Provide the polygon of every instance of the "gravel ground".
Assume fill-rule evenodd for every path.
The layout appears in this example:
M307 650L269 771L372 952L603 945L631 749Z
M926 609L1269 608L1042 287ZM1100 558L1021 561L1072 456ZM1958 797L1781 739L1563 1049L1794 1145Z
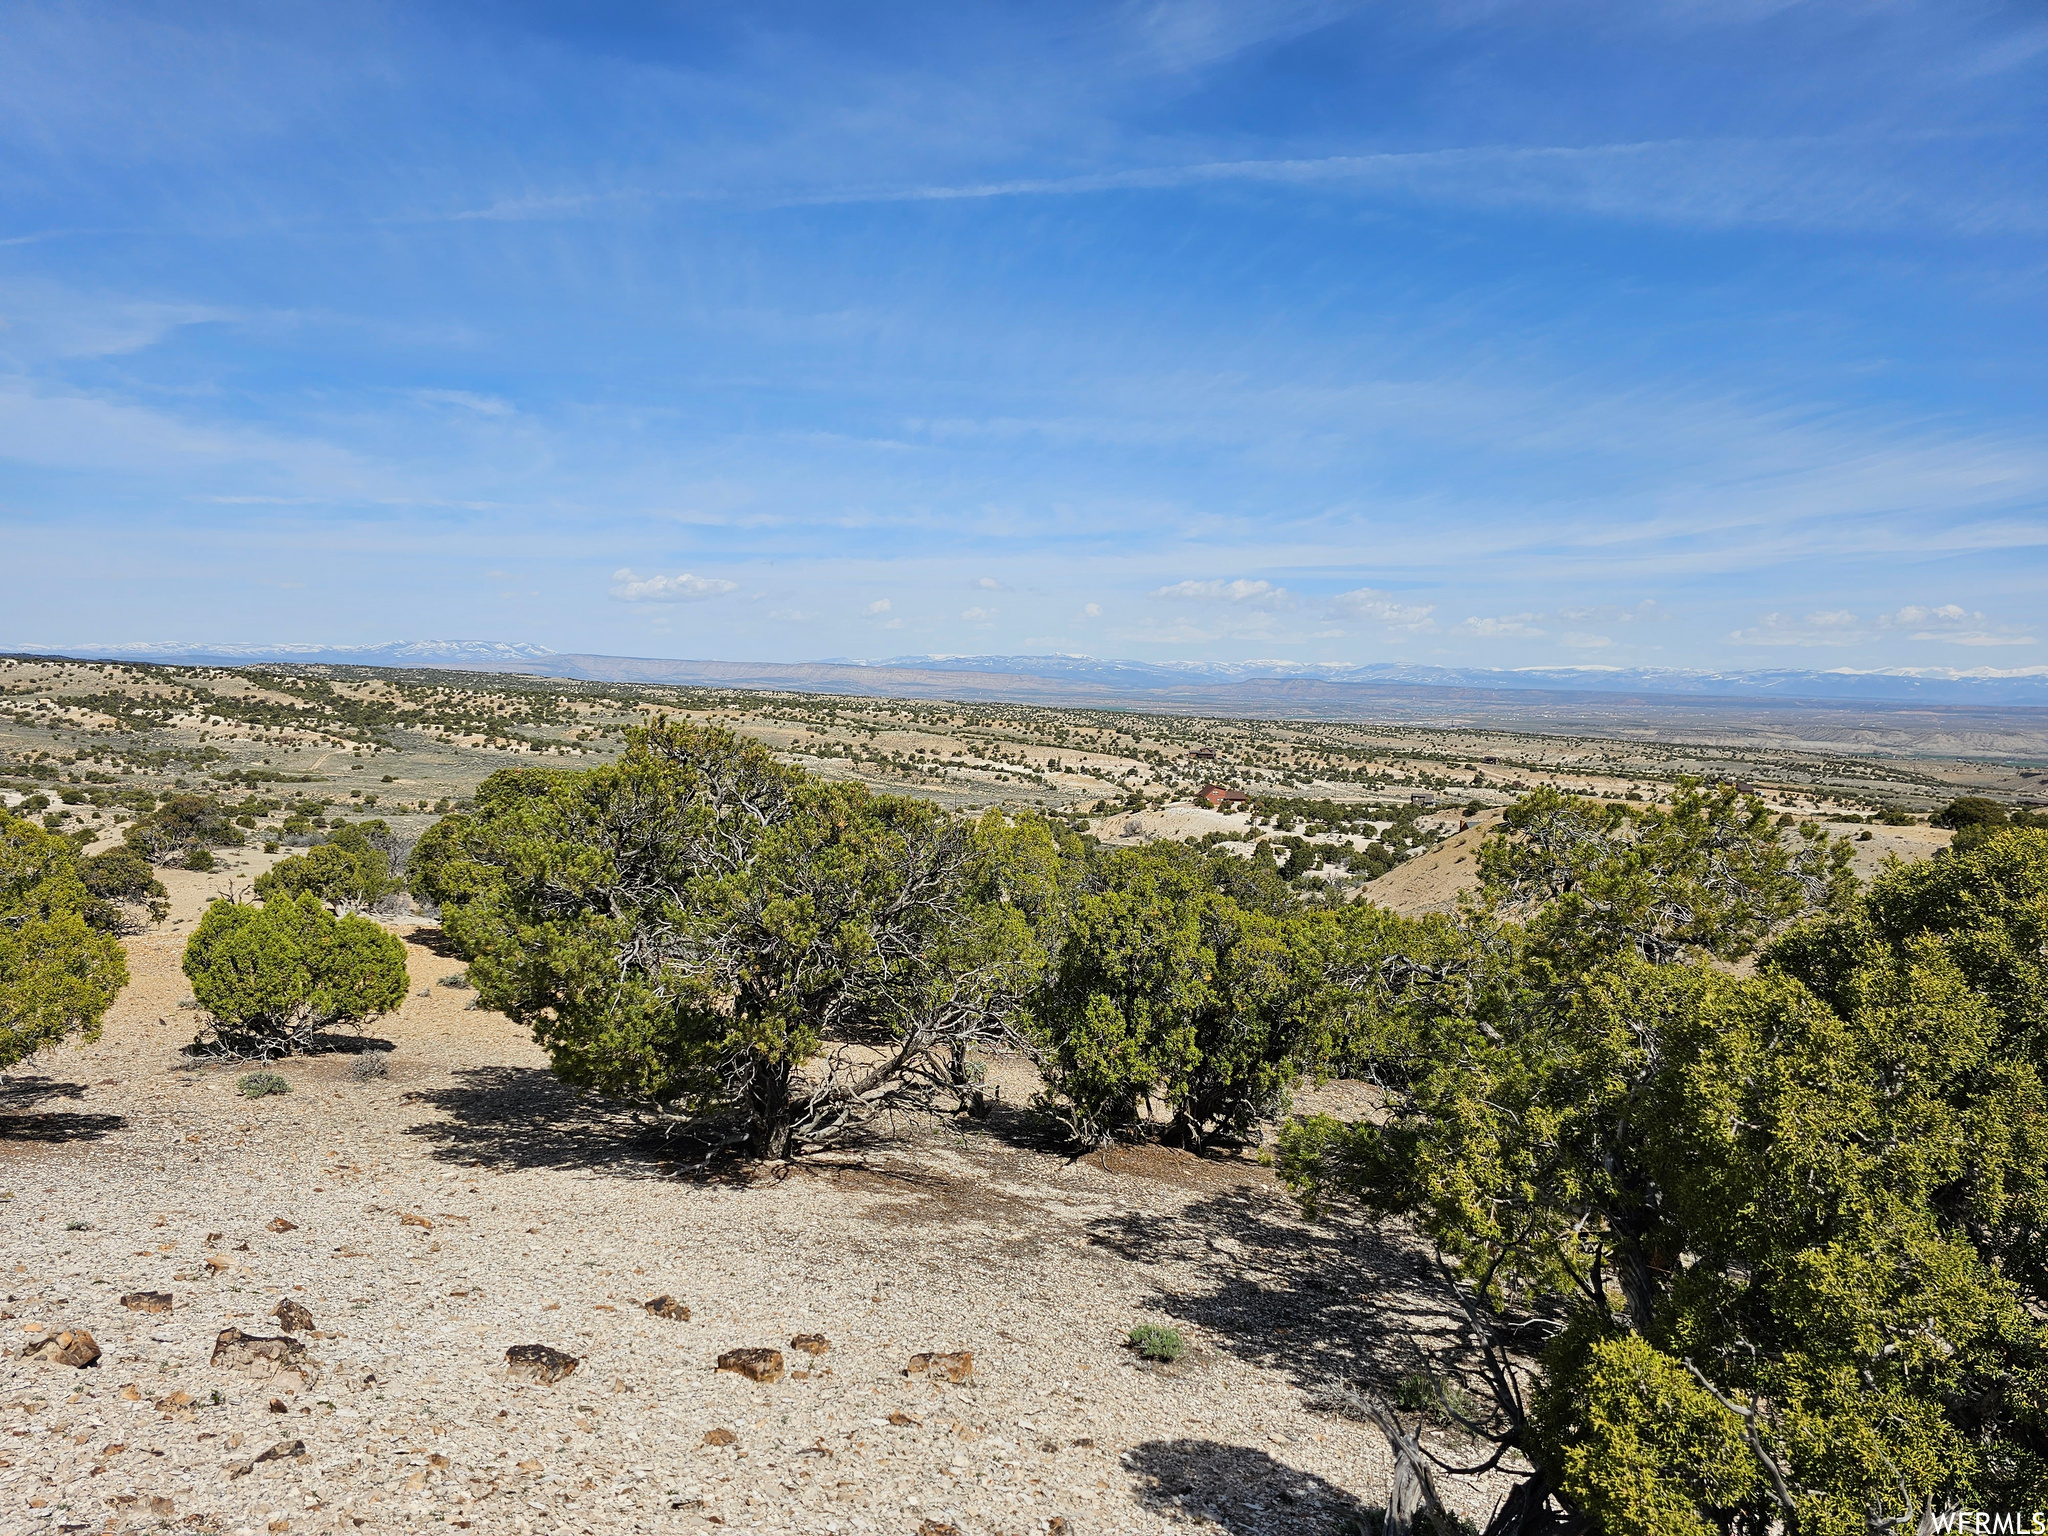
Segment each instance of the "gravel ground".
M1394 1233L1306 1226L1259 1167L1144 1149L1072 1161L1034 1142L1029 1120L1000 1108L987 1124L901 1126L890 1140L777 1175L691 1176L619 1115L561 1089L528 1038L438 981L460 970L425 927L408 934L414 996L376 1031L395 1047L387 1078L359 1083L345 1053L284 1063L291 1095L242 1100L229 1070L183 1066L177 932L130 942L135 979L98 1046L50 1055L0 1090L0 1269L8 1350L0 1368L0 1529L72 1530L612 1532L725 1529L911 1533L1336 1532L1386 1495L1387 1453L1375 1430L1312 1405L1331 1382L1362 1377L1384 1384L1456 1341L1415 1252ZM311 1311L307 1370L264 1376L208 1363L222 1328L274 1336L286 1297ZM88 1328L104 1354L91 1369L15 1357L20 1347L60 1327ZM506 1349L531 1342L579 1357L574 1373L552 1386L507 1379ZM1131 1326L1174 1325L1191 1347L1177 1365L1148 1366L1120 1346ZM724 1350L779 1348L788 1372L768 1385L715 1369ZM905 1375L913 1352L971 1350L973 1374L962 1384ZM1501 1486L1447 1488L1466 1514L1483 1520ZM124 1309L122 1295L147 1289L174 1298L164 1314ZM652 1316L641 1304L667 1294L691 1309L688 1322ZM815 1358L789 1345L806 1332L830 1341ZM1009 1104L1028 1085L999 1068Z

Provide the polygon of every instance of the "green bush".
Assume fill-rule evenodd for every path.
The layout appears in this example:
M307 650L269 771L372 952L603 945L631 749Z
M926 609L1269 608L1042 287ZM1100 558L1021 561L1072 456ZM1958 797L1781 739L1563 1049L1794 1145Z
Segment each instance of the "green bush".
M128 981L125 952L108 930L117 924L111 904L94 895L81 875L74 843L0 811L0 1069L9 1068L72 1034L96 1041L105 1012Z
M304 854L285 858L255 881L256 896L265 901L310 894L340 914L366 910L404 888L404 883L393 876L391 854L395 844L384 821L338 827L325 841Z
M124 835L127 844L153 863L164 864L187 861L192 851L224 846L242 846L243 834L233 823L231 809L209 796L181 793L170 798L129 826ZM208 868L211 864L187 864L194 868Z
M1022 890L1034 879L1023 854L990 833L994 848L929 804L815 779L777 764L759 744L692 724L665 722L632 733L622 761L585 772L493 775L478 792L476 813L424 843L413 868L423 895L442 904L443 926L465 957L481 1003L530 1026L564 1081L683 1117L757 1157L780 1158L830 1140L870 1113L951 1090L965 1041L999 1038L1035 962L1030 926L1013 901L979 899L976 886ZM1050 853L1051 834L1034 821L1031 845ZM994 878L977 875L986 859L1003 867Z
M209 872L215 869L216 862L210 850L202 846L196 846L187 850L181 862L181 867L191 871Z
M1430 951L1392 928L1382 961L1359 969L1360 1053L1382 1088L1374 1113L1349 1124L1319 1116L1284 1130L1279 1166L1313 1213L1345 1202L1370 1219L1403 1216L1434 1245L1487 1361L1497 1446L1527 1459L1520 1500L1561 1504L1592 1530L1645 1532L1910 1530L1925 1511L2016 1508L2048 1483L2048 1242L2048 1094L2041 1081L2048 1003L2048 832L1998 830L1975 849L1887 869L1865 894L1843 878L1845 846L1784 834L1734 797L1682 789L1671 812L1645 813L1539 792L1510 811L1514 837L1488 841L1482 899L1445 923L1449 949ZM1539 1386L1526 1398L1510 1383L1526 1350L1541 1364ZM1755 974L1730 974L1745 953L1759 956Z
M133 846L124 846L81 859L78 870L87 889L116 915L110 925L115 932L140 932L145 915L149 923L161 922L169 910L167 889L155 875L151 865Z
M1145 1100L1161 1097L1172 1112L1167 1138L1194 1149L1250 1138L1258 1122L1280 1112L1290 1083L1319 1055L1327 1011L1319 948L1327 929L1321 915L1299 912L1273 869L1215 853L1207 858L1180 844L1158 843L1143 849L1113 851L1093 871L1094 889L1075 900L1051 973L1030 1007L1046 1089L1039 1103L1087 1143L1143 1130Z
M257 1098L272 1095L290 1094L291 1090L290 1082L277 1072L263 1071L245 1075L237 1081L237 1091L246 1098Z
M219 1046L233 1053L266 1057L302 1048L314 1033L335 1026L355 1027L402 1004L408 984L404 943L364 917L334 917L313 895L283 896L257 907L222 900L211 903L185 949L183 968Z
M1182 1358L1186 1352L1186 1346L1181 1334L1175 1329L1153 1324L1143 1324L1131 1329L1127 1341L1129 1347L1142 1358L1162 1363L1171 1363Z

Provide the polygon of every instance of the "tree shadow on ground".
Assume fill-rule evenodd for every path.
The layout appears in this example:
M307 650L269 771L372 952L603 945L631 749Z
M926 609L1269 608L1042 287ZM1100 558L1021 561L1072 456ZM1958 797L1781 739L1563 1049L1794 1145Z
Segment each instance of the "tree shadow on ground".
M126 1117L115 1114L97 1114L33 1108L53 1100L82 1101L87 1091L87 1084L36 1077L0 1080L0 1142L61 1142L98 1140L127 1126Z
M1088 1241L1135 1265L1202 1262L1214 1281L1206 1290L1161 1283L1151 1303L1159 1312L1195 1326L1235 1357L1285 1374L1302 1390L1314 1392L1342 1383L1391 1399L1404 1376L1449 1370L1471 1343L1468 1326L1422 1246L1398 1226L1331 1222L1311 1225L1296 1218L1284 1198L1258 1186L1240 1186L1198 1199L1172 1214L1126 1211L1094 1221Z
M746 1160L738 1148L701 1129L672 1129L631 1109L573 1089L543 1067L483 1066L456 1071L453 1085L406 1093L404 1101L438 1108L448 1118L410 1126L406 1133L432 1144L431 1155L441 1161L509 1170L570 1169L627 1178L679 1178L751 1186L796 1177L851 1177L877 1189L951 1188L958 1179L885 1159L914 1145L901 1131L880 1123L830 1148L795 1161L761 1164Z
M465 958L457 949L442 928L437 925L421 925L413 929L405 936L410 943L418 944L439 958L461 960Z
M1135 1493L1141 1505L1158 1516L1199 1517L1237 1536L1342 1536L1376 1529L1379 1511L1362 1505L1343 1489L1316 1475L1297 1470L1256 1449L1199 1439L1144 1442L1127 1453L1127 1464L1138 1481Z
M430 1152L437 1160L506 1170L571 1169L628 1177L670 1176L703 1157L702 1145L678 1136L666 1137L630 1111L573 1090L544 1068L484 1066L459 1070L450 1086L406 1093L404 1101L437 1107L447 1118L410 1126L405 1133L433 1144Z

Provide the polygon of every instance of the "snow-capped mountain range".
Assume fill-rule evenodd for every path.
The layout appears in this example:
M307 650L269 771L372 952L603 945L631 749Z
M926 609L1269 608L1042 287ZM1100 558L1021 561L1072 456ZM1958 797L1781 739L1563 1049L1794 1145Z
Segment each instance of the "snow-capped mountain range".
M1002 691L998 678L1038 684L1018 690L1021 697L1044 698L1047 685L1067 685L1078 694L1159 695L1163 703L1190 690L1224 685L1241 694L1261 683L1513 692L1939 704L2048 706L2048 665L2006 670L1937 668L1708 670L1602 667L1458 668L1399 662L1358 664L1262 660L1235 662L1119 660L1067 654L898 656L876 659L839 658L793 663L704 661L562 653L531 643L496 641L395 641L372 645L132 643L78 646L19 646L12 654L60 655L176 664L239 665L278 663L495 671L595 680L812 690L887 691L862 685L919 681L927 693L947 675L975 675L974 691L985 696Z

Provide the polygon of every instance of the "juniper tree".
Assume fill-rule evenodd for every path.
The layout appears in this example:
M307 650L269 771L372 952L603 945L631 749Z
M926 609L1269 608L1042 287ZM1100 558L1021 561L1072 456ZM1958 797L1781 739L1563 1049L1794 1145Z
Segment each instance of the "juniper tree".
M1476 1332L1494 1409L1467 1426L1494 1446L1479 1462L1527 1471L1495 1531L1840 1532L1907 1528L1929 1508L2005 1507L2048 1484L2048 1354L2038 1260L2048 1139L2035 999L2048 836L2006 832L1973 856L1889 871L1865 898L1845 889L1839 853L1810 840L1786 845L1756 805L1687 790L1668 815L1547 797L1525 803L1484 859L1485 897L1457 921L1404 937L1393 919L1358 950L1359 1005L1379 1017L1356 1035L1380 1072L1387 1113L1375 1121L1308 1120L1283 1136L1282 1168L1313 1211L1344 1203L1408 1218L1432 1241ZM1732 975L1726 964L1767 941L1758 975Z

